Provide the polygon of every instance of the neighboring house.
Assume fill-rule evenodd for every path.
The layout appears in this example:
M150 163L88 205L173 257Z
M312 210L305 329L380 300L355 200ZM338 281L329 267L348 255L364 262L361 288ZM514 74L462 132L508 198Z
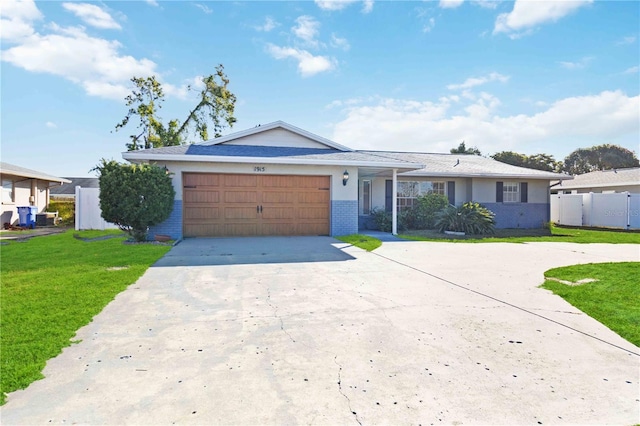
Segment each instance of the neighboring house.
M412 204L418 195L433 192L446 194L452 204L460 205L468 201L480 202L496 213L497 228L538 228L549 220L549 186L551 181L571 179L570 176L513 166L475 155L407 153L380 151L356 151L286 123L279 121L197 144L124 152L123 158L135 163L150 162L166 167L172 175L176 195L172 214L164 223L151 228L149 238L156 234L167 234L174 238L208 236L299 235L344 235L356 233L365 226L374 208L389 210L393 216L393 232L397 233L397 210Z
M76 194L76 187L79 186L83 188L99 188L99 178L85 177L64 177L71 182L62 185L54 187L50 189L50 196L53 198L75 198Z
M0 162L0 174L2 182L1 207L1 223L15 224L19 218L17 207L28 206L35 206L38 212L43 211L49 202L50 190L52 187L71 182L67 179L53 176L40 172L13 165L8 163Z
M627 168L623 169L619 169L596 171L574 176L573 180L565 182L561 181L556 185L552 187L552 193L557 194L569 194L588 193L592 192L597 193L613 193L628 192L636 194L640 194L640 168Z

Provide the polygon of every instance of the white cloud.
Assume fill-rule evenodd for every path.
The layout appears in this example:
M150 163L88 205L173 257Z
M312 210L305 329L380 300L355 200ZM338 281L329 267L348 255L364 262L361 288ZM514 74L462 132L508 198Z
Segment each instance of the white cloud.
M494 72L482 77L471 77L466 80L462 83L458 84L452 84L445 86L450 90L463 90L482 85L493 81L506 82L509 80L509 76L507 76Z
M203 12L206 14L210 14L213 13L213 10L204 4L197 3L193 3L194 6L198 8Z
M87 3L71 3L67 2L62 4L63 8L75 14L76 16L89 25L102 29L121 29L121 27L111 16L111 15L96 5Z
M332 47L341 49L345 51L347 51L350 49L350 45L347 39L339 37L332 33L331 38L331 45Z
M615 44L621 45L625 45L632 44L636 41L637 37L633 35L632 36L628 36L624 37Z
M316 5L322 10L331 11L335 11L342 10L351 5L360 1L361 0L315 0ZM374 0L363 0L362 13L370 13L373 9Z
M442 8L456 8L460 6L461 6L464 1L465 0L440 0L439 3L439 7Z
M5 0L2 5L2 13L0 16L0 38L6 42L18 42L23 39L30 36L34 33L33 24L34 21L40 20L44 17L35 4L33 0L26 0L22 1L14 0Z
M159 3L155 0L145 0L146 2L147 3L152 6L158 7L159 5Z
M506 116L497 115L495 110L500 101L491 94L483 93L474 100L454 99L444 97L435 102L379 98L344 107L346 118L335 125L332 139L353 148L432 152L447 152L462 139L488 154L508 150L530 154L548 151L553 154L560 145L567 145L567 140L576 140L587 146L605 141L613 142L618 138L635 135L640 131L639 114L640 96L630 97L620 91L606 91L597 95L566 98L554 102L543 111L532 115L521 114ZM580 146L567 147L567 153ZM332 106L341 106L337 101ZM462 105L463 111L457 110Z
M60 76L82 86L88 94L101 97L121 100L129 91L128 87L129 79L133 76L148 76L154 74L156 64L147 58L139 59L118 53L122 45L116 40L111 41L87 35L84 29L75 27L64 28L54 24L50 24L53 33L44 35L35 34L23 40L21 44L4 50L2 60L29 71L47 73Z
M268 52L276 59L283 59L292 58L298 61L298 69L301 75L305 77L311 76L322 72L329 71L335 68L335 59L324 56L315 56L305 50L289 47L280 47L272 44L268 44L267 47Z
M640 71L640 67L639 66L635 66L629 68L624 71L623 70L623 74L636 74Z
M318 45L316 38L318 36L319 32L320 23L312 17L305 15L296 18L296 26L292 27L292 31L294 35L305 42L309 45L314 47Z
M562 67L569 70L582 69L588 66L590 62L595 58L591 57L584 57L580 60L575 62L561 61L559 62Z
M427 22L427 23L423 25L422 32L425 33L429 33L435 26L435 20L432 16Z
M53 122L49 121L45 123L45 126L48 128L53 129L57 128L57 125Z
M512 38L516 38L526 33L539 25L550 22L554 22L573 12L577 9L593 2L593 0L550 1L549 1L516 0L513 9L510 13L502 13L496 19L493 33L508 33Z
M472 0L472 3L483 8L490 9L496 9L498 5L501 1L499 0Z
M268 16L265 19L264 23L260 25L254 27L255 30L265 32L269 32L276 28L279 24L279 23L275 21L272 17Z

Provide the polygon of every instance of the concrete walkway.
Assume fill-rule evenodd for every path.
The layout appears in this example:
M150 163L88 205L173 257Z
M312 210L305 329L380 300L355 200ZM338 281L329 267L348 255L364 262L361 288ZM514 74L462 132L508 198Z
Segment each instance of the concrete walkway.
M638 245L584 245L557 243L511 244L462 244L415 242L388 242L371 254L329 238L250 238L223 240L184 240L78 333L79 342L48 363L42 379L25 390L12 393L1 413L2 424L346 424L638 424L640 349L545 290L537 288L548 268L579 263L640 260Z

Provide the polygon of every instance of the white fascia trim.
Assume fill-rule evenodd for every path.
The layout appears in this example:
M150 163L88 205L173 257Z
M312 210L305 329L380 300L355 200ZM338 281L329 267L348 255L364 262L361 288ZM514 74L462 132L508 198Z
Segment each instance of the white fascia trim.
M173 155L153 154L141 156L127 152L123 153L123 159L130 161L153 161L168 162L172 161L183 162L235 163L270 164L311 165L334 166L380 167L389 168L395 168L407 170L417 170L425 167L425 165L402 162L376 162L345 160L294 159L290 158L252 157L229 157L194 155L190 156L182 155Z
M610 188L622 187L635 186L640 185L636 182L621 182L623 183L607 184L587 184L571 185L570 182L567 186L561 185L560 187L564 189L573 189L594 188L612 187Z
M260 133L266 131L281 127L287 130L330 147L341 151L350 152L355 151L350 148L332 141L282 121L277 121L271 123L240 131L221 137L197 143L197 145L204 145L208 146L221 144L232 140Z
M456 174L448 173L411 173L409 174L403 175L403 177L438 177L459 178L474 177L479 178L514 179L546 180L569 180L574 178L571 176L565 175L551 176L529 175L506 174L492 173L464 173L464 172Z

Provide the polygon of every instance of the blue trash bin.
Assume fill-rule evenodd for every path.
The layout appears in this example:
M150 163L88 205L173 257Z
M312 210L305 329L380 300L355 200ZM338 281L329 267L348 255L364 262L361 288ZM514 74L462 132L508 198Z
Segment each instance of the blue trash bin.
M37 207L33 206L18 206L19 222L19 226L27 227L33 229L36 225L36 221Z

